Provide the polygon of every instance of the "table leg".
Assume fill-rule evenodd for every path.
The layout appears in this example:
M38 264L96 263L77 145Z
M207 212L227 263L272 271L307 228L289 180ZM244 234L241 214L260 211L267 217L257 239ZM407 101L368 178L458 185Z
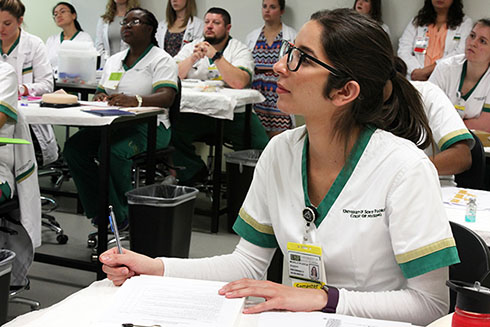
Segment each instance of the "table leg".
M99 167L99 192L100 198L99 198L98 221L98 232L97 251L98 257L107 250L107 243L108 239L107 232L107 227L109 223L108 217L109 193L108 195L109 187L110 163L110 135L111 129L109 125L101 129L101 153ZM98 261L97 272L97 280L105 278L105 274L102 271L102 265Z
M222 175L221 170L222 163L223 145L224 123L222 119L216 119L217 129L216 127L215 148L214 160L213 183L213 197L211 217L212 218L211 225L211 233L217 233L219 228L220 205L221 189L221 179Z
M150 185L154 183L155 178L155 174L156 158L155 159L156 142L157 116L153 118L148 120L147 137L147 158L146 181L146 185Z
M251 124L252 108L252 104L246 104L245 116L244 135L244 141L245 149L250 149L251 147Z

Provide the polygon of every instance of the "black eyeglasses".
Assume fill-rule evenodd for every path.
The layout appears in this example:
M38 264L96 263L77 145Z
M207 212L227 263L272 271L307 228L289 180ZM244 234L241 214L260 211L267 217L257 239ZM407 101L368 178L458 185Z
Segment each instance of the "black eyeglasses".
M288 70L292 72L296 72L299 68L305 57L310 60L311 60L324 68L328 70L334 75L338 76L341 75L340 71L333 67L306 53L300 49L295 47L289 42L283 39L279 53L279 59L288 54L287 61L287 66Z
M143 24L149 24L145 22L144 22L139 19L135 19L130 21L122 20L120 23L120 24L123 28L123 26L131 27Z

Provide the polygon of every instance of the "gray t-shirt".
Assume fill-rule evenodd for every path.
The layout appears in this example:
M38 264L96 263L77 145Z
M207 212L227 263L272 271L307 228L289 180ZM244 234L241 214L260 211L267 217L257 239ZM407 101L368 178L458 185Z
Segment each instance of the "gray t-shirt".
M125 17L119 16L115 16L113 22L109 24L108 35L109 42L110 48L110 54L111 56L115 54L116 53L121 51L121 27L120 23L123 19Z

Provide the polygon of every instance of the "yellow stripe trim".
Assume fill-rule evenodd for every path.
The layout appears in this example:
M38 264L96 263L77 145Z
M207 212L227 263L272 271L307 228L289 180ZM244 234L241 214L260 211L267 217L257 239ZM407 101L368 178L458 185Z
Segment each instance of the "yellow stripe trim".
M490 109L490 103L485 103L483 107L483 108L488 109Z
M444 136L438 143L438 147L440 148L449 140L457 136L465 134L468 134L468 130L466 129L461 129L452 132Z
M440 241L438 241L428 245L402 254L396 255L396 260L398 264L403 264L436 252L450 247L456 246L454 238L450 237Z
M27 179L34 173L35 169L34 170L35 166L34 164L30 169L26 174L27 175L21 176L22 177L18 179L17 178L16 183L20 184L21 183Z
M8 102L0 101L0 105L5 107L7 108L16 114L17 114L17 110L9 104L7 103Z
M267 234L274 235L274 232L272 226L262 224L258 222L253 218L242 208L241 208L239 212L239 215L245 222L256 230L262 233Z
M177 88L177 84L173 81L169 80L165 80L163 81L159 81L153 84L152 87L154 88L158 86L163 84L168 85L172 85L176 87L174 88Z

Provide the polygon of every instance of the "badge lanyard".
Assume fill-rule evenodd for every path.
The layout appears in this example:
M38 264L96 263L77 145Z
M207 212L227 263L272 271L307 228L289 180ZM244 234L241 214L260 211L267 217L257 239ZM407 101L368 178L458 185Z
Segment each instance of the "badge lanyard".
M305 227L302 239L303 243L287 242L288 251L289 277L291 278L293 287L306 288L321 288L326 282L326 275L323 263L322 254L322 247L318 244L314 244L313 241L312 232L314 228L314 222L318 217L318 213L315 207L311 206L307 206L302 213L303 219L305 223Z
M414 50L413 48L414 53L419 54L423 54L425 55L429 44L429 40L428 31L427 27L425 27L422 36L417 36L415 41Z

